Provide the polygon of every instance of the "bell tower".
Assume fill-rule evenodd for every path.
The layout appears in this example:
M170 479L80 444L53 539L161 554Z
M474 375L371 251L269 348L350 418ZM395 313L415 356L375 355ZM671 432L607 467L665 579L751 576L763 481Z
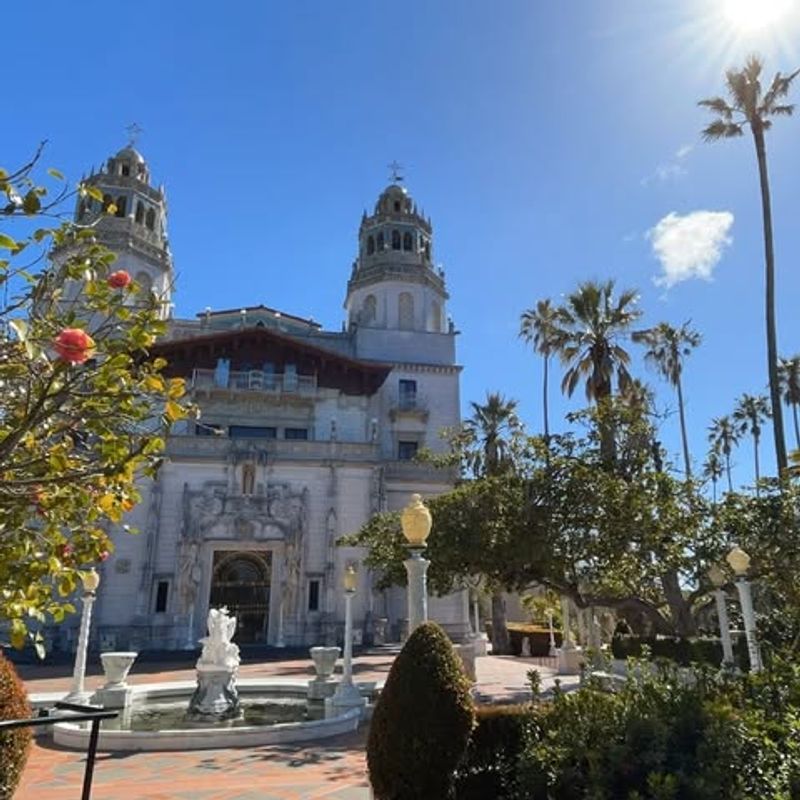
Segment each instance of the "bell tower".
M162 302L162 317L169 317L173 279L172 260L166 232L167 205L163 186L153 187L147 163L132 142L108 159L105 165L85 179L86 184L97 188L103 195L102 202L89 197L78 198L74 220L80 225L94 225L98 241L117 254L115 269L126 269L140 286L155 293Z
M391 184L379 195L372 215L363 214L359 231L359 251L348 282L345 303L348 327L435 333L448 333L448 327L445 305L448 298L443 272L435 269L432 258L433 238L431 223L416 206L395 168Z

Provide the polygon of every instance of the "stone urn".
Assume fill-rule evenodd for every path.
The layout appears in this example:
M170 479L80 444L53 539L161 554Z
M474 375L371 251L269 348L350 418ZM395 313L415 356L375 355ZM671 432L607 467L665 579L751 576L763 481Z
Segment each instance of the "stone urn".
M118 689L127 687L126 679L134 662L138 655L137 652L129 651L124 652L105 652L100 655L106 680L103 689Z
M336 682L333 677L333 673L340 654L340 647L315 646L309 650L315 669L315 678L309 682L307 695L309 700L322 700L333 695L336 688Z

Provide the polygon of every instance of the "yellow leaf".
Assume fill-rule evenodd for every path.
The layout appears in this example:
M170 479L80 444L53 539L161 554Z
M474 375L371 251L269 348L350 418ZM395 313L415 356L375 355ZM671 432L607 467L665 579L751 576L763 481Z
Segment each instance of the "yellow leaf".
M169 382L169 386L168 395L171 400L179 399L181 397L185 394L185 379L181 378L172 378Z
M167 403L165 407L165 415L170 422L174 422L187 416L187 412L182 406L175 402L170 400Z
M117 501L114 495L110 493L105 493L98 501L98 505L104 513L109 513L115 506Z
M105 210L107 215L112 215L116 214L118 209L117 205L116 205L112 203L107 206Z
M145 379L145 385L147 389L151 391L162 392L165 390L164 379L158 375L148 375Z

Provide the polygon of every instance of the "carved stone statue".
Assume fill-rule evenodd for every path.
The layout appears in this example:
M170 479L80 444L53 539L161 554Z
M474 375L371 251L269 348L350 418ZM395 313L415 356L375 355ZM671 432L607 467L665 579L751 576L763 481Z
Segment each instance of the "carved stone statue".
M183 613L189 613L194 606L198 594L202 571L199 561L199 545L194 542L183 543L179 563L178 588Z
M222 667L226 669L237 669L240 662L239 647L232 642L232 638L235 632L237 623L236 618L229 615L227 608L223 607L218 609L213 608L209 610L207 625L209 635L200 640L203 646L202 652L197 664L198 669L206 667Z

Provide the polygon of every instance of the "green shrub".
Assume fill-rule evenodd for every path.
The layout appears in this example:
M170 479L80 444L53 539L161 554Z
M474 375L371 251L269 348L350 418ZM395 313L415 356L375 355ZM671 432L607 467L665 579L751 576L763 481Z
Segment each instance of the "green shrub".
M664 658L683 666L694 664L705 664L717 667L721 665L723 656L721 640L712 638L704 638L688 639L676 637L621 635L615 635L612 640L611 649L615 658L624 660L628 658L642 658L646 647L651 658ZM743 637L739 637L734 643L734 656L738 667L743 670L749 669L746 643Z
M448 637L437 624L430 622L420 625L412 634L393 663L373 714L367 744L367 762L370 780L377 800L444 800L451 796L454 772L462 757L474 725L475 713L470 693L470 684Z
M529 638L532 656L541 657L548 656L550 652L550 646L549 629L534 624L509 622L507 626L509 634L511 653L516 656L521 656L523 639ZM561 631L554 631L554 636L556 647L561 647ZM485 627L487 635L491 641L491 623L487 622Z
M32 734L30 728L22 728L0 733L0 798L11 798L16 789L28 756ZM31 711L24 688L12 664L0 652L0 720L24 719L31 716Z
M517 787L518 759L525 745L528 732L532 719L533 708L530 704L516 705L480 706L476 709L476 725L456 775L455 794L457 800L503 800L516 797Z

